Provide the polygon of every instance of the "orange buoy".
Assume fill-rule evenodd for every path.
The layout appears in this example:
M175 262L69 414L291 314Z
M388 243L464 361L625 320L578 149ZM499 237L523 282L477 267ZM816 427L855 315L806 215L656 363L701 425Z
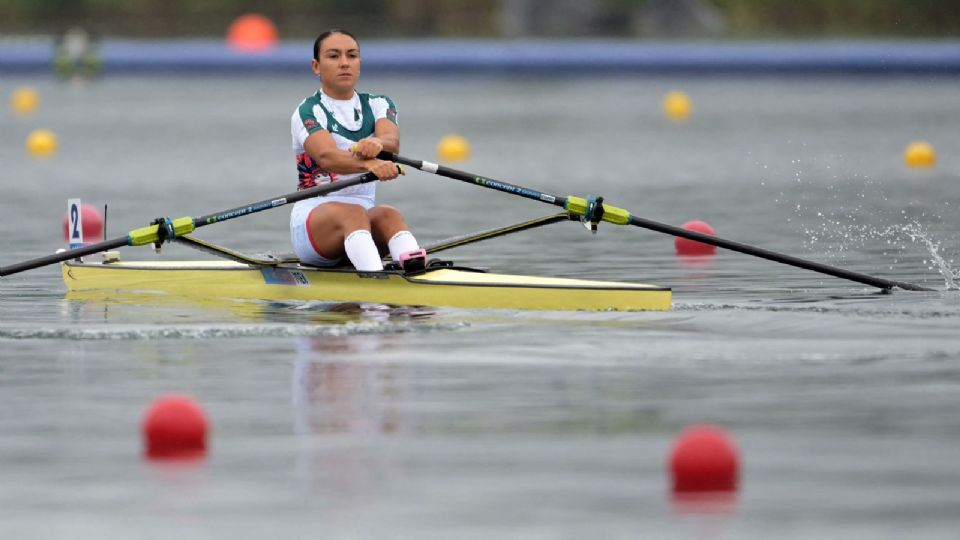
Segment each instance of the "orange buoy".
M278 32L274 23L264 15L251 13L242 15L234 20L229 27L226 38L230 47L239 52L252 53L259 53L268 51L276 47L278 40Z

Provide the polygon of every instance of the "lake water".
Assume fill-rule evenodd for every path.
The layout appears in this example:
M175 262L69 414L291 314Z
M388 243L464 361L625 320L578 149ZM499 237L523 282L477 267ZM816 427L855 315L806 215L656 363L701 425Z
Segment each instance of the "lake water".
M359 309L331 311L329 303L188 302L175 299L68 300L57 267L0 278L0 536L7 538L657 538L954 538L960 524L960 293L950 289L957 278L960 132L955 79L865 78L618 78L378 77L367 73L361 89L390 94L399 105L404 156L432 160L440 136L458 132L472 142L472 158L455 167L555 194L598 195L643 217L677 225L693 219L708 221L722 237L885 278L918 283L936 291L880 293L864 286L727 251L697 262L675 257L672 238L642 229L602 224L596 237L568 222L447 252L443 257L504 272L649 282L674 288L674 310L663 313L617 313ZM23 83L36 86L44 102L29 118L0 113L1 265L44 255L61 247L61 222L68 196L109 207L108 238L147 224L157 216L201 215L295 190L288 116L315 84L305 77L118 78L67 86L48 79L4 78L4 96ZM399 181L379 185L379 201L399 206L424 243L551 213L556 208L413 171ZM742 458L741 489L718 508L678 503L671 495L665 463L675 435L697 422L721 425L736 439ZM212 425L206 459L187 467L145 462L139 437L140 418L151 400L166 392L190 393L205 407ZM288 250L286 208L201 229L199 236L243 251ZM26 134L41 126L57 132L61 150L50 160L33 160L22 150ZM903 166L902 149L918 138L930 141L940 153L936 168L914 171ZM695 113L682 125L663 119L659 101L673 88L690 95ZM157 258L150 248L125 248L123 258ZM198 255L173 244L159 257L190 258Z

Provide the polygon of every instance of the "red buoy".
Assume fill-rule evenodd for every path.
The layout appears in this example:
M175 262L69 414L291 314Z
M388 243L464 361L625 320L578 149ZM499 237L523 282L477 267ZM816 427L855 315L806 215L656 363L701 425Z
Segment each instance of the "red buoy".
M206 450L207 420L204 411L194 399L188 396L176 394L168 394L155 400L144 414L142 428L145 455L150 458L166 459L171 458L192 458L204 456Z
M103 241L104 237L104 218L101 212L94 206L87 204L81 204L80 207L82 228L84 243L89 244ZM69 228L69 213L66 213L63 218L62 225L63 238L65 242L69 242L70 233Z
M675 237L675 250L678 255L712 255L716 253L716 246L680 237ZM710 225L702 221L690 221L682 225L683 229L708 235L715 236L715 231Z
M695 425L684 430L675 441L670 455L669 466L672 476L674 492L733 491L737 489L739 473L739 464L738 451L732 438L721 428L710 425Z

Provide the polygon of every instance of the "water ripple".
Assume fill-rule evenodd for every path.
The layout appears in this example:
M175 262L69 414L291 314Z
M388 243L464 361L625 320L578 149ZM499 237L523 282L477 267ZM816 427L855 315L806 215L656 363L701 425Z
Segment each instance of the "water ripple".
M296 325L286 324L274 325L246 324L202 326L198 325L148 326L132 326L112 325L108 328L79 327L21 328L0 328L0 340L48 340L89 341L124 341L176 339L199 340L246 337L301 337L379 335L439 331L454 331L470 325L464 322L452 323L412 323L360 322L335 325Z
M960 318L960 310L955 307L946 306L942 309L932 309L928 306L918 307L858 307L835 305L806 305L802 306L777 304L778 305L749 305L729 303L695 302L691 303L675 303L673 307L675 312L686 311L702 312L707 311L735 311L777 313L797 313L830 314L845 316L873 318L940 319Z

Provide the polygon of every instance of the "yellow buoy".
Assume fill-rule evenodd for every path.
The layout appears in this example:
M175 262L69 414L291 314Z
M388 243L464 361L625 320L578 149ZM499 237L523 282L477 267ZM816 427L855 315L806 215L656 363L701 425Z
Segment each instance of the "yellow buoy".
M684 93L680 91L671 91L664 97L662 105L665 116L671 120L676 121L684 121L689 117L692 111L692 105L688 96Z
M51 131L44 129L37 129L30 133L26 140L26 149L31 156L38 157L48 157L55 153L58 147L58 141L56 135Z
M935 165L936 161L936 153L932 145L925 141L914 141L908 145L904 151L904 162L909 167L931 167Z
M15 113L22 115L27 115L33 112L38 106L40 101L39 94L32 87L19 87L11 94L10 101L11 107Z
M462 161L467 159L470 154L470 146L468 141L463 137L451 134L442 137L437 146L437 155L441 161Z

